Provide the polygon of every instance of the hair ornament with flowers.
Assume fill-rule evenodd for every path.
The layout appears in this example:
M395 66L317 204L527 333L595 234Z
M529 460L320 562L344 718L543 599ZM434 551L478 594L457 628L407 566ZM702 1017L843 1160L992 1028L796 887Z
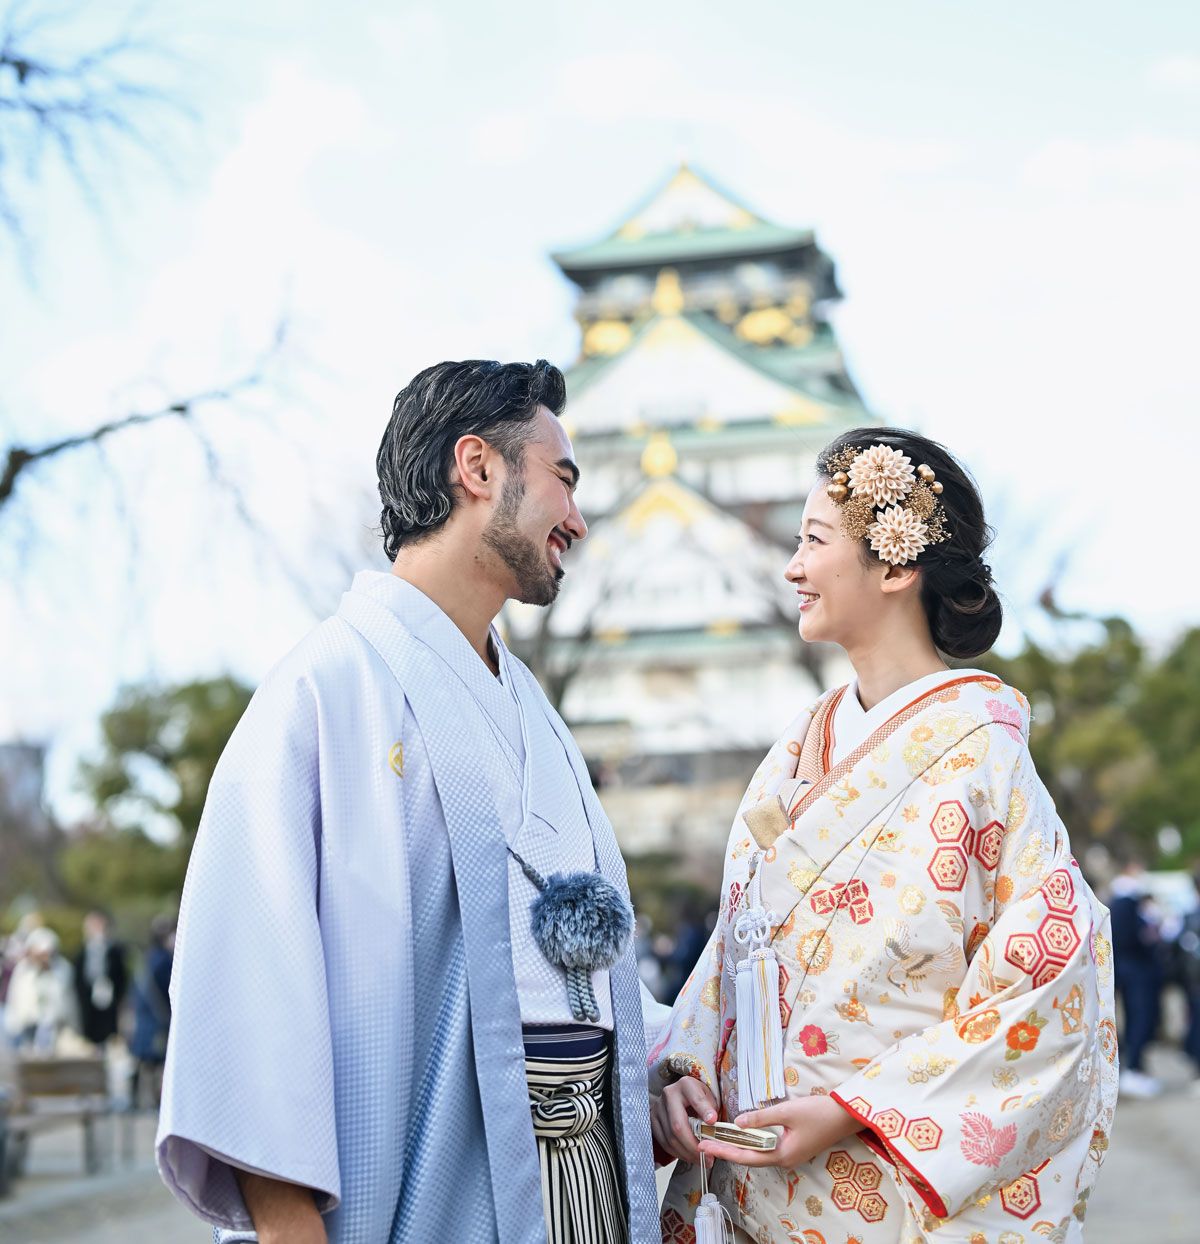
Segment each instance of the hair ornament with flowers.
M851 540L866 540L882 561L899 566L915 560L928 546L948 539L944 509L937 499L943 490L932 468L923 463L914 468L908 455L881 443L866 448L847 447L826 462L831 478L826 494L842 509L842 529Z

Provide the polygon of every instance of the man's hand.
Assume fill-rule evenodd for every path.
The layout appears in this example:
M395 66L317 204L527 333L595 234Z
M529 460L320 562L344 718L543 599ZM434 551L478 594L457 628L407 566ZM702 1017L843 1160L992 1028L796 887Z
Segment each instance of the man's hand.
M713 1161L703 1158L689 1120L695 1116L706 1122L714 1122L718 1118L717 1104L710 1089L698 1079L688 1076L667 1085L660 1097L653 1102L651 1113L651 1126L653 1138L661 1149L688 1163L698 1165L702 1160L710 1167Z
M757 1151L706 1140L699 1144L700 1153L746 1167L776 1166L788 1169L800 1166L862 1128L862 1123L827 1095L791 1099L759 1110L742 1112L734 1121L741 1127L760 1127L782 1126L783 1131L775 1150Z
M251 1216L260 1244L327 1244L327 1236L322 1218L314 1203L312 1190L306 1187L239 1170L236 1174L238 1184Z

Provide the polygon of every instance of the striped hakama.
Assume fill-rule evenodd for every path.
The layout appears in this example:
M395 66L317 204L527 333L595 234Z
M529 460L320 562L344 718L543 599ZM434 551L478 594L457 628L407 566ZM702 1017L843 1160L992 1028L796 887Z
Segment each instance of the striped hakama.
M586 1026L538 1025L523 1028L532 1123L538 1146L548 1244L624 1244L628 1237L608 1100L611 1071L610 1032Z

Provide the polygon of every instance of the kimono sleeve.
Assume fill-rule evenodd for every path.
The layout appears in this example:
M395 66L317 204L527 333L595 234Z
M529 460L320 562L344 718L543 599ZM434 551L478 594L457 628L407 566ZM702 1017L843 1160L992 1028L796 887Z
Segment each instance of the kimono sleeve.
M1002 740L988 755L1011 754L1006 777L996 782L981 811L1004 827L997 862L991 927L972 953L957 992L947 995L944 1021L897 1041L831 1095L866 1125L859 1137L894 1165L913 1207L946 1219L1082 1141L1085 1152L1093 1130L1115 1099L1115 1045L1111 987L1099 980L1095 956L1107 948L1108 920L1071 857L1065 832L1022 744ZM930 1076L928 1069L935 1055L940 1070Z
M253 1224L237 1185L235 1167L313 1188L317 1207L324 1213L339 1203L340 1183L335 1127L330 1025L322 938L318 915L321 837L318 718L313 691L305 678L276 671L256 694L228 744L214 774L188 869L171 981L172 1022L167 1051L157 1149L158 1168L171 1191L192 1211L217 1227L252 1232Z
M720 1053L719 1007L724 938L723 922L719 920L703 952L675 1002L665 1025L659 1025L655 1043L649 1046L648 1062L651 1094L658 1095L666 1083L690 1075L708 1086L715 1097L719 1097L718 1068Z

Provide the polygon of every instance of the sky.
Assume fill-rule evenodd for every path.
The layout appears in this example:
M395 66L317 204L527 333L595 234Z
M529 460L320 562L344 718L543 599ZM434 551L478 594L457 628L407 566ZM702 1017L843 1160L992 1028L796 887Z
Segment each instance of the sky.
M77 757L95 745L95 720L123 682L234 672L253 681L335 603L356 564L381 564L372 540L375 450L395 393L421 367L445 357L576 358L573 292L547 255L610 233L684 158L772 221L815 229L846 294L834 321L852 375L875 414L942 439L975 471L999 535L992 559L1009 604L1008 648L1041 624L1031 602L1053 573L1063 608L1127 615L1157 645L1200 619L1200 593L1178 546L1192 529L1200 272L1200 9L1190 3L866 3L807 3L411 4L180 0L144 8L139 27L172 50L151 72L185 109L147 116L157 159L116 143L87 167L97 206L50 159L18 189L30 240L25 259L0 235L0 442L38 445L109 418L222 386L255 371L281 321L287 338L260 387L199 417L218 469L179 421L119 437L28 477L0 518L0 631L17 657L0 672L0 735L49 742L54 801L67 808ZM92 4L58 38L81 45L119 25L119 5Z

